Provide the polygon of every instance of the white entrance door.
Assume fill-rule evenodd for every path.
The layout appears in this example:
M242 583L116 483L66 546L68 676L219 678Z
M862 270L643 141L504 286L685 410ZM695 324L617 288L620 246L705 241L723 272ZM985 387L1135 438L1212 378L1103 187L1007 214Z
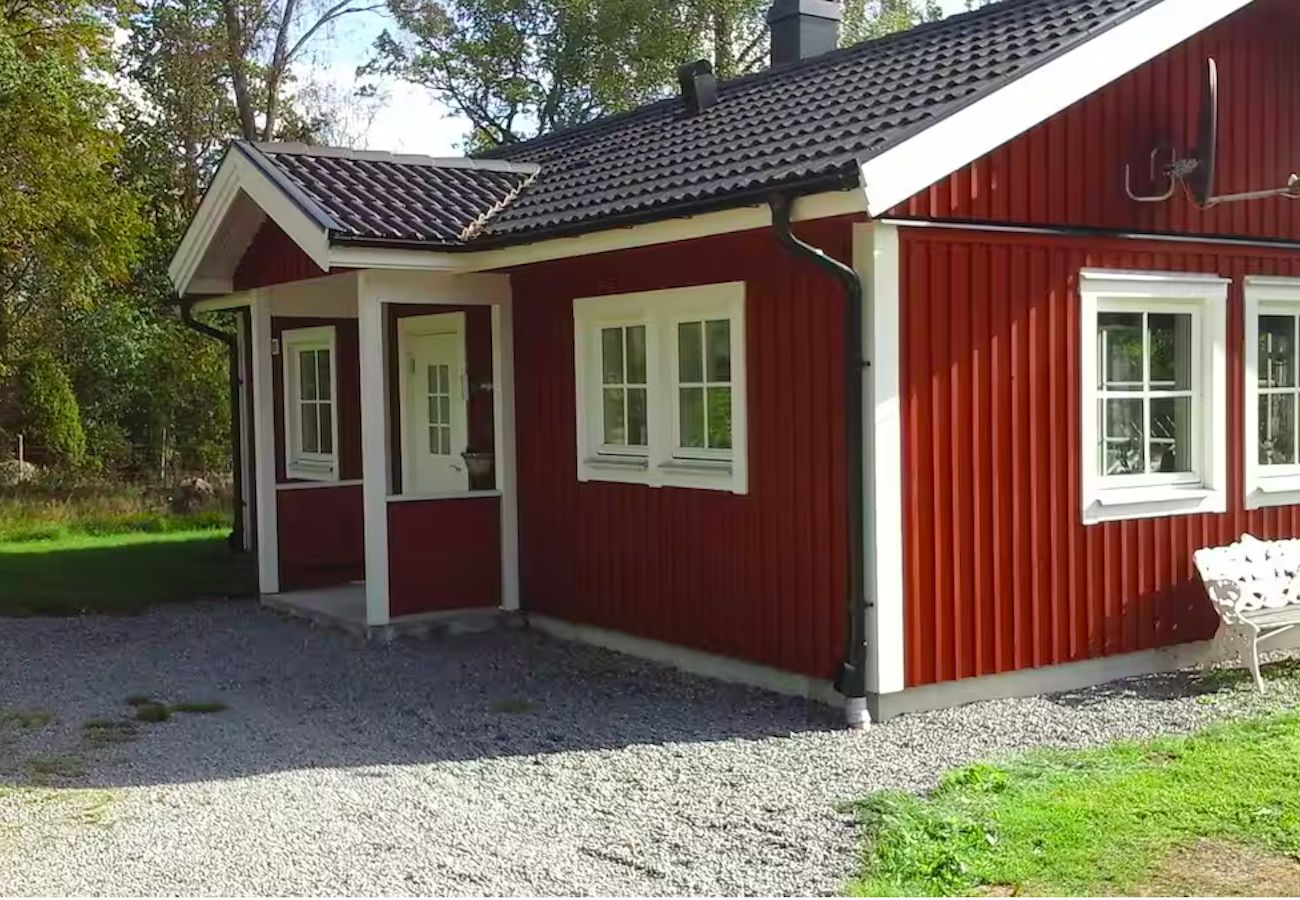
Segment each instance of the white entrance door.
M450 313L401 319L404 381L403 420L403 493L424 493L468 490L468 472L462 453L467 449L467 380L465 368L464 313Z

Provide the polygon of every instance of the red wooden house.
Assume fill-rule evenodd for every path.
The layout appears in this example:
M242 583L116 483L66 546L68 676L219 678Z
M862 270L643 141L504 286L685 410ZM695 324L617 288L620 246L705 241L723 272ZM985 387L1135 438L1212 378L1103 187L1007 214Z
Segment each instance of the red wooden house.
M1187 663L1208 653L1216 621L1191 570L1191 551L1250 531L1262 537L1299 535L1300 206L1286 180L1300 165L1300 6L1290 0L1014 0L844 50L834 50L840 6L827 0L778 0L771 11L773 67L720 85L704 64L683 69L681 96L477 158L447 160L296 146L234 144L171 266L187 313L237 309L241 464L246 532L272 602L347 607L369 629L477 610L520 610L536 627L705 672L826 699L846 698L851 718L1084 684Z

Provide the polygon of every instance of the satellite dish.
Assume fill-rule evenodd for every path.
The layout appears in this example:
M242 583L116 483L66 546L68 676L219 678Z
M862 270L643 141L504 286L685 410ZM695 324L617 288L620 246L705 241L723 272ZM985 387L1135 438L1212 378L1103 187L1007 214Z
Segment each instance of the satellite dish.
M1197 147L1193 155L1196 163L1195 169L1187 175L1186 182L1197 204L1202 207L1209 206L1214 197L1217 149L1219 97L1218 71L1215 59L1208 58L1201 100Z

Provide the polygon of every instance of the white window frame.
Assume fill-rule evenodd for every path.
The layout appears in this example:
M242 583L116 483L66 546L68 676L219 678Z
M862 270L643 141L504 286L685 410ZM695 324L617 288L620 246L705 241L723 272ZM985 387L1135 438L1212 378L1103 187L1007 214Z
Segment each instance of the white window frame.
M1080 274L1081 347L1080 364L1080 438L1083 523L1088 524L1117 520L1227 511L1227 402L1226 324L1229 281L1214 275L1086 269ZM1193 320L1193 382L1191 386L1195 429L1190 445L1193 472L1107 476L1099 471L1098 372L1097 330L1099 312L1192 314Z
M1260 392L1258 385L1259 349L1259 317L1266 315L1282 315L1300 318L1300 279L1290 278L1251 276L1244 281L1245 312L1244 345L1244 500L1246 508L1253 509L1283 505L1300 504L1300 464L1263 465L1259 463L1259 422L1258 407Z
M583 298L573 300L578 480L641 484L653 487L684 487L747 493L747 413L745 339L745 283L730 282L673 289ZM730 451L679 447L677 325L683 322L715 320L730 320L732 446ZM600 342L603 327L646 326L647 444L644 448L604 445Z
M330 482L339 480L338 456L339 452L339 433L338 361L336 331L335 326L316 326L282 330L280 338L280 352L282 360L282 380L284 397L283 428L286 477L293 479ZM307 452L302 449L299 423L300 379L299 357L301 352L327 350L329 354L331 390L330 401L331 413L332 453Z

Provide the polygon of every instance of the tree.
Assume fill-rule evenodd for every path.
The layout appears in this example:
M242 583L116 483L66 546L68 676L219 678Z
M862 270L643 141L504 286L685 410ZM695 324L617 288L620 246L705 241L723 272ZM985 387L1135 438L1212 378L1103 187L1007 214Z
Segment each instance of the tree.
M477 150L520 141L624 110L663 96L675 88L677 69L682 63L703 57L711 59L720 78L726 79L762 68L768 57L766 13L768 0L387 0L399 32L384 31L375 44L376 56L364 71L395 76L429 89L439 100L471 121L466 149ZM936 3L926 0L924 8L917 0L847 0L844 35L851 42L902 28L941 15Z
M87 303L100 283L124 280L129 274L142 230L138 195L118 179L121 142L111 125L120 108L120 98L110 86L111 12L82 3L53 0L0 0L0 379L4 375L24 334L39 330L41 318L57 317L63 310Z
M18 394L21 413L18 423L19 432L30 442L32 457L45 464L72 467L80 466L85 457L86 439L81 420L79 407L66 372L51 353L40 352L25 360L20 368Z

